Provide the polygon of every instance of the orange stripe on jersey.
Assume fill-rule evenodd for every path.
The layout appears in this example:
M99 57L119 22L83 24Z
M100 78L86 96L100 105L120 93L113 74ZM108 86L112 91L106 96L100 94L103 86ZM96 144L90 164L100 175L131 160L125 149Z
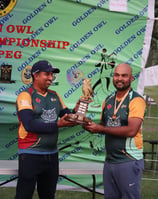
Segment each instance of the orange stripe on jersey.
M144 118L144 114L146 106L145 100L140 97L136 97L132 100L131 101L129 105L129 111L130 109L129 114L128 118L135 117L143 119Z
M20 123L19 130L18 132L19 138L24 139L26 137L28 133L25 129L22 123Z
M137 146L137 149L141 150L143 147L143 140L141 132L141 129L139 129L139 130L135 137L134 137L136 148Z
M17 107L18 111L25 109L29 109L33 110L32 104L32 100L30 94L26 92L22 92L22 94L21 92L17 98Z
M144 118L144 114L146 106L145 100L140 97L136 97L132 100L131 101L129 105L129 118L136 117L142 119ZM141 132L141 127L138 131L138 132L134 138L136 147L141 150L143 146L143 140ZM138 107L140 108L137 108Z

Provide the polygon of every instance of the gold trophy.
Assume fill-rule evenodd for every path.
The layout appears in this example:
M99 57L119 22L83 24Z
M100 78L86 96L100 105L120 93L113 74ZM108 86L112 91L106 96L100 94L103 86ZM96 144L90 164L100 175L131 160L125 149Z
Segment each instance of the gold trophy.
M71 121L73 121L77 123L82 124L87 123L91 121L91 119L86 117L86 111L88 110L88 106L91 101L92 103L93 91L91 87L91 79L84 79L82 88L83 96L80 97L78 108L76 113L74 114L68 114L67 118L66 119L66 120Z

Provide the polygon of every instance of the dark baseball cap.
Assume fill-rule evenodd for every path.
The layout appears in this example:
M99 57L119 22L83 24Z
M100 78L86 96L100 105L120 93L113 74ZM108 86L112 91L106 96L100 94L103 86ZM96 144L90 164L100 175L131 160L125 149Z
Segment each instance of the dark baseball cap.
M57 68L52 66L48 61L44 60L41 60L37 62L32 66L31 73L33 75L36 73L44 71L42 72L49 72L58 73L61 71Z

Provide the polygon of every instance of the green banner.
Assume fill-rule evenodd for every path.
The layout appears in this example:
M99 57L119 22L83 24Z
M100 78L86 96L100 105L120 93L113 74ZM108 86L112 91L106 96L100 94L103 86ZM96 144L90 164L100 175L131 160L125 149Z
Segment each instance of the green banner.
M112 76L114 68L118 63L123 62L130 64L133 69L134 79L132 86L137 90L140 73L143 66L142 61L144 45L149 49L149 43L144 43L150 5L150 12L154 12L154 6L146 0L139 1L135 0L126 0L122 1L110 0L37 0L7 0L1 5L0 10L0 73L1 73L0 86L0 159L17 159L17 141L18 121L16 113L15 104L16 99L19 93L30 86L32 80L30 72L32 66L36 61L45 59L60 69L61 72L55 76L50 89L56 90L60 95L65 103L69 108L73 108L82 94L82 83L84 78L90 78L94 92L94 101L89 104L87 115L95 122L99 122L102 103L109 93L114 90L112 82ZM58 147L60 151L60 161L97 162L103 162L105 158L104 135L91 135L80 126L69 128L61 128L59 134ZM91 181L86 177L77 176L81 181L87 179L87 184ZM150 31L148 38L152 37ZM115 63L112 67L109 63ZM102 183L102 177L98 179ZM62 183L62 178L59 182Z

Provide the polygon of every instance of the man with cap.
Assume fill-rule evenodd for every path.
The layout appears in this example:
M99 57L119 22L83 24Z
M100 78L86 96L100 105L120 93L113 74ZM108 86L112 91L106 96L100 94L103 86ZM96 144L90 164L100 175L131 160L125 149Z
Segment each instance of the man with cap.
M54 199L59 170L58 153L57 145L58 133L58 128L72 126L77 125L76 123L64 120L65 118L70 111L64 104L61 98L57 92L49 90L48 87L50 86L53 79L53 73L59 73L60 70L51 66L49 62L45 60L40 60L34 64L31 71L33 82L31 86L27 89L19 94L16 103L17 113L19 120L18 140L19 156L19 172L15 199L32 199L33 193L37 184L37 191L40 199ZM58 120L59 116L61 118Z

